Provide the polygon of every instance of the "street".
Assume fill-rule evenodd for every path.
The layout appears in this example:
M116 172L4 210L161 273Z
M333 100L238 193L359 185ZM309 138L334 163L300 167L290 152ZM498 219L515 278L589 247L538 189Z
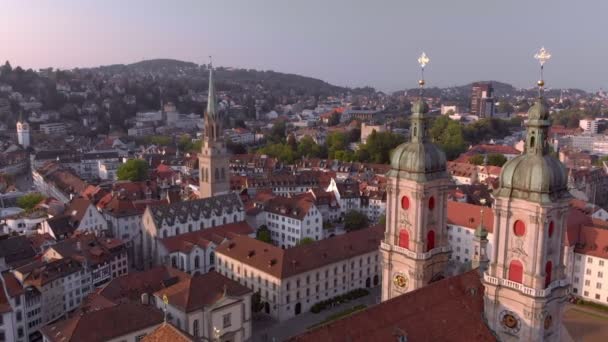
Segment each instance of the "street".
M377 287L369 289L370 293L369 295L321 312L317 314L309 312L305 312L296 317L283 322L279 322L267 316L260 316L253 321L253 342L277 342L282 341L292 336L305 332L307 328L323 321L329 316L356 306L362 304L369 307L380 302L381 288Z

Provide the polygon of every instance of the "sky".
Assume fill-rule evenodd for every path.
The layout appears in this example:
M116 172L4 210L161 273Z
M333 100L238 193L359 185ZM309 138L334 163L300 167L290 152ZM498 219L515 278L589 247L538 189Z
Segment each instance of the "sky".
M388 91L415 87L420 72L416 60L423 50L432 59L425 72L428 87L460 85L479 80L495 80L510 83L517 87L533 87L538 77L538 64L532 56L543 45L554 57L545 65L545 78L548 87L593 89L608 88L608 24L605 17L608 12L608 1L604 0L363 0L106 0L0 0L0 61L9 60L13 66L32 68L50 67L67 68L130 63L153 58L171 58L205 64L211 54L215 65L270 70L316 77L336 85L351 86L371 86Z

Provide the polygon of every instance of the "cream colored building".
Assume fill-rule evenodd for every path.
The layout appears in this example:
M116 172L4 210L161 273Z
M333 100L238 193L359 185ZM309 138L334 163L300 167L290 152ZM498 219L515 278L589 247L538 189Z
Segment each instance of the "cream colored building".
M191 278L183 280L173 285L158 291L154 294L156 306L161 310L166 310L168 319L173 325L195 337L207 341L226 341L235 342L250 341L252 336L252 315L251 302L252 290L216 272L210 272L203 275L196 275Z
M315 303L343 294L356 289L379 286L381 264L377 246L382 235L382 228L370 228L315 242L311 244L294 247L285 250L249 237L237 236L232 241L222 244L216 249L218 272L229 278L237 281L255 292L259 292L265 305L263 311L276 319L283 321L294 317L304 312L308 312Z

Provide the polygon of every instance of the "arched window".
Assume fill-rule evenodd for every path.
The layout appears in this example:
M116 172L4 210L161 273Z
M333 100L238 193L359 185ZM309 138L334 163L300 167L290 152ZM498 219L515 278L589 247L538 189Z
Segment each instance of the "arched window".
M192 224L189 224L188 227L188 232L192 232Z
M162 234L163 236L163 238L167 238L168 237L168 233L167 230L163 230Z
M552 274L552 263L553 262L549 261L546 263L545 270L545 288L547 288L551 282Z
M207 168L205 168L205 181L208 182L209 180L209 169Z
M409 209L410 203L409 198L407 196L403 196L401 200L401 205L402 209L407 210Z
M427 251L429 251L435 248L435 234L433 230L430 230L427 234Z
M530 139L530 148L534 148L535 146L535 137L533 134Z
M199 322L196 318L193 322L193 328L192 335L195 337L199 337Z
M554 230L554 223L552 220L549 224L548 231L548 237L551 238L553 234Z
M233 217L233 222L237 222L237 216L236 213Z
M209 262L212 266L214 264L215 260L215 256L214 252L211 252L209 256Z
M399 246L404 248L409 249L409 234L407 230L405 229L401 229L399 233Z
M523 280L523 266L521 262L517 260L512 260L509 265L508 275L508 279L511 281L516 282L521 284Z
M520 220L518 220L514 223L513 230L515 235L518 236L522 236L525 234L526 228L524 222Z
M211 224L212 227L215 227L215 219L212 219Z
M176 227L175 231L175 235L179 235L180 233L180 229Z
M222 180L225 180L225 168L222 168L221 171L221 176Z
M223 217L223 223L224 225L227 224L227 218L225 217Z
M201 230L205 228L204 222L202 220L200 223L200 228Z
M219 180L220 178L219 173L219 169L217 168L215 168L215 180Z
M198 269L200 266L200 262L199 257L197 254L194 258L194 265L195 269Z
M428 208L431 210L433 210L435 207L435 202L434 197L430 197L428 204Z

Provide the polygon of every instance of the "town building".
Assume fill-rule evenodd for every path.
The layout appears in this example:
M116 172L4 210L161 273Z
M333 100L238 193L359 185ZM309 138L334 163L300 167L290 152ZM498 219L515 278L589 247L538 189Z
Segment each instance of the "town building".
M152 332L164 322L164 315L162 311L155 308L151 305L146 305L135 303L126 303L115 305L105 306L91 311L83 312L45 326L41 330L45 342L84 341L96 342L113 341L123 341L134 342L141 341L148 334Z
M383 227L375 227L345 234L322 240L309 244L283 249L243 235L235 236L232 240L221 245L216 249L218 273L235 280L254 291L260 293L264 306L264 312L281 321L289 319L309 310L316 303L357 289L374 287L380 285L381 265L378 250L378 244L383 235Z
M168 321L195 338L207 341L215 340L241 342L250 341L252 336L252 304L251 299L253 291L247 287L216 272L210 272L203 275L195 275L190 278L184 279L172 285L157 291L154 295L157 308L166 311Z
M386 126L384 125L371 125L364 123L362 123L361 128L361 134L360 138L361 144L366 144L367 140L367 139L374 131L377 133L385 132L386 130Z
M306 238L316 240L323 239L323 221L321 213L314 203L314 199L310 195L304 194L292 198L276 197L270 199L264 204L262 216L264 223L269 229L273 243L284 248L296 246L301 240Z
M185 233L159 240L159 244L158 257L164 265L172 267L191 274L203 274L214 270L216 266L216 261L215 250L217 246L226 241L231 239L233 235L254 235L254 229L245 222L237 222Z
M211 197L150 207L146 208L142 219L143 259L145 268L163 263L159 256L159 240L189 232L196 231L229 223L240 222L245 219L245 213L243 205L238 195L231 193Z
M55 122L57 123L48 123L40 124L40 131L45 134L51 136L63 136L67 134L67 128L65 124L63 123Z
M71 169L54 162L49 162L40 167L33 170L32 173L33 182L36 189L41 193L48 197L52 197L66 204L86 188L88 184L83 180Z
M493 117L495 111L493 94L494 90L491 83L473 83L471 90L471 98L470 113L479 117L480 118L486 118Z
M30 128L29 123L25 120L24 120L22 115L20 115L20 117L16 124L18 143L25 149L27 149L30 145Z
M589 118L580 119L579 122L579 126L585 133L592 134L597 134L598 132L598 121L593 118Z

